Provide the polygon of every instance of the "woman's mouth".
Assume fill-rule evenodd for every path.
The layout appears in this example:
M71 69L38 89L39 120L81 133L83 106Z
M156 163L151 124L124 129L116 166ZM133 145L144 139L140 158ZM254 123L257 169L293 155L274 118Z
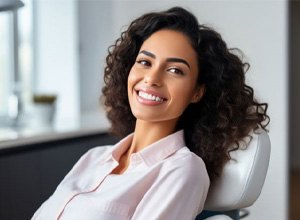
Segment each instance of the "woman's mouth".
M147 93L142 91L138 91L138 96L143 98L143 99L159 102L163 102L164 100L163 98Z
M138 90L136 91L137 95L137 99L140 103L148 105L157 105L162 103L167 100L167 99L161 96L156 93L147 91Z

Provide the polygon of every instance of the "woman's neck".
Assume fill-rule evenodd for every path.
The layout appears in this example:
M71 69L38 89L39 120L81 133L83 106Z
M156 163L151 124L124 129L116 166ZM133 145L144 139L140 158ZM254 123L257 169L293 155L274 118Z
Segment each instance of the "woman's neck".
M137 119L133 138L130 148L128 150L129 155L130 155L139 151L143 149L149 145L175 132L177 119L173 121L159 122L148 122Z
M173 120L169 121L156 123L142 121L137 119L134 134L132 142L130 146L127 150L121 157L119 160L119 166L116 167L112 172L112 173L117 174L122 174L127 168L129 164L129 159L132 153L136 153L136 152L140 151L151 144L171 134L175 131L176 127L176 124L177 120Z

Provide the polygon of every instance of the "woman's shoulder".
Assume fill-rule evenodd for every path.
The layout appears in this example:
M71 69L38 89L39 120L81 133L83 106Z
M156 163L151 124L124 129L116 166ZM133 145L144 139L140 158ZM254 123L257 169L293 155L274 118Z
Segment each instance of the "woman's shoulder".
M92 148L85 153L80 158L74 165L70 171L66 176L64 179L65 182L67 180L71 177L75 176L84 175L88 170L92 170L99 165L103 163L109 156L112 150L113 146L107 145L105 146L101 146Z
M189 150L189 148L185 146L180 149L174 154L173 154L171 159L177 161L177 163L183 163L180 165L185 165L183 166L188 167L192 166L192 167L196 166L205 167L205 164L202 158L197 155Z
M208 177L208 176L205 164L202 158L197 155L189 150L189 148L185 147L183 147L165 161L165 165L169 168L179 170L177 171L185 174L185 176L192 176L196 178L199 175L194 175L197 174L202 174L199 176L203 176L200 178L206 177L204 178Z
M112 151L114 146L112 145L106 145L102 146L97 146L90 149L84 154L82 156L80 159L81 160L89 160L98 159L106 157L111 154Z

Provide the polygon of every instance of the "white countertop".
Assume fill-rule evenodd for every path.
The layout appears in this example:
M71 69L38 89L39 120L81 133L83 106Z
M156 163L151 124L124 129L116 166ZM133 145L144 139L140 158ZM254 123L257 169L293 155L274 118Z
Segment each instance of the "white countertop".
M0 128L0 150L5 149L33 144L41 143L51 141L60 140L88 135L103 133L107 132L110 124L103 113L89 113L81 115L78 119L67 119L50 127L51 126L26 126L21 128L15 129L17 128L4 127Z

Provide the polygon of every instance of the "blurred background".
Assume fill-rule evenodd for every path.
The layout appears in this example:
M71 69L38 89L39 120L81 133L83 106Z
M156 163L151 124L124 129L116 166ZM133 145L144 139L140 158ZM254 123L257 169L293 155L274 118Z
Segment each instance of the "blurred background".
M254 89L258 100L268 103L271 122L269 126L272 148L270 164L265 184L261 195L255 204L249 208L250 212L249 220L265 219L284 220L289 219L293 220L300 219L300 134L300 104L299 99L300 91L300 1L274 0L258 0L182 1L152 1L142 0L138 1L102 0L22 0L24 6L14 0L7 0L19 4L13 9L0 11L0 165L0 194L7 190L5 199L0 199L0 219L27 219L25 213L29 216L49 195L41 189L53 190L42 177L38 178L36 187L32 187L33 174L50 155L42 152L40 146L48 145L44 149L51 150L54 159L48 163L59 162L59 151L55 153L49 143L57 140L70 139L96 134L101 123L101 133L107 131L108 124L99 101L103 77L103 71L107 49L120 35L130 21L145 12L163 10L176 5L185 7L196 15L200 23L210 25L222 34L229 47L237 47L245 53L244 60L250 63L251 67L247 74L247 81ZM38 127L34 116L39 102L55 105L55 114L49 110L38 110L45 114L51 114L51 134L45 133L45 138L39 134L37 139L34 129ZM15 198L19 198L20 208L28 199L22 190L11 193L20 187L12 177L18 170L24 182L30 184L26 187L34 192L37 188L41 191L33 205L22 213L13 202ZM57 182L51 183L54 187L70 168L68 167L57 178ZM36 152L40 153L35 164L29 166ZM62 127L72 128L75 124L76 129L66 134ZM76 161L82 152L81 152L70 162L70 166ZM48 165L47 172L54 169L52 165ZM42 182L46 185L44 189L38 184ZM39 174L45 176L44 171L40 169ZM5 211L10 218L4 218ZM17 168L16 159L21 165ZM14 211L7 211L10 207Z

